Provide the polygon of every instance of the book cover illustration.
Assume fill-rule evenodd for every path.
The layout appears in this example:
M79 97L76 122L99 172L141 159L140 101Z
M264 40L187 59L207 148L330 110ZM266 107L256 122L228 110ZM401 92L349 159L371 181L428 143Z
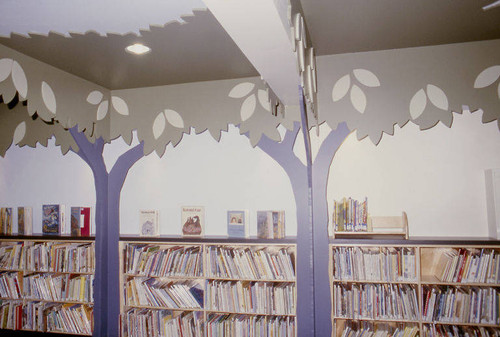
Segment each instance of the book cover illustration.
M2 234L7 235L11 235L12 233L12 208L8 207L2 207L4 208L0 208L0 229Z
M229 237L243 238L248 237L248 211L243 210L239 211L228 211L227 214L228 223L227 228L227 232Z
M140 236L160 236L159 229L159 210L140 210L139 219L140 217Z
M187 206L187 207L181 207L182 234L189 236L202 236L204 227L204 207L198 206Z
M58 235L64 233L64 206L57 204L52 204L50 205L43 205L42 208L43 213L42 216L42 233L50 235Z
M284 211L257 211L257 237L267 239L279 239L285 237L285 228Z
M18 234L23 235L32 235L32 208L30 207L18 207Z
M91 228L91 207L71 207L70 226L71 231L70 232L72 236L90 236Z

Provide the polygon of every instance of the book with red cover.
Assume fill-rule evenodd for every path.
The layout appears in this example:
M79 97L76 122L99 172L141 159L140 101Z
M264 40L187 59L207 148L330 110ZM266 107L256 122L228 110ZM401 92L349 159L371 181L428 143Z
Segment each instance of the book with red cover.
M91 228L91 207L71 207L71 236L90 236Z

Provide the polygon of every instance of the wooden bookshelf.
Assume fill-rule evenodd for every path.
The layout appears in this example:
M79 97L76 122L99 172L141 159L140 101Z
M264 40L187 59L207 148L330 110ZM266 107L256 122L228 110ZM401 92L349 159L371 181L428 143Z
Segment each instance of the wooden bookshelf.
M276 337L289 337L296 336L296 247L295 240L288 239L280 240L210 238L185 238L175 237L147 238L127 237L120 240L120 250L121 272L120 278L121 294L121 333L123 337L131 336L130 331L142 320L150 320L156 322L158 318L163 319L164 325L158 324L158 334L164 333L169 336L177 336L179 329L184 329L189 325L189 332L196 336L224 336L221 331L249 324L279 331ZM164 299L155 298L161 290L153 289L157 279L187 286L189 292L195 287L201 291L202 297L200 308L174 307L157 305ZM143 288L138 288L138 292L150 293L147 299L148 305L131 304L130 297L140 297L144 295L131 294L129 283L142 282ZM199 257L182 255L186 250L199 252ZM165 261L173 260L173 252L178 252L175 262L165 267ZM170 275L169 270L184 270L185 274ZM135 336L155 336L155 332L139 334ZM184 264L190 268L183 268L176 264ZM192 261L198 263L199 267L193 266Z
M332 299L332 336L342 336L347 330L358 331L363 329L387 331L391 333L404 331L404 336L428 336L450 332L463 336L466 331L486 336L500 335L500 242L487 240L433 240L423 239L401 240L337 240L330 241L329 266L330 284ZM395 303L401 308L395 313L391 311Z
M45 236L1 236L0 241L0 319L3 329L40 332L48 332L61 334L92 335L93 325L93 284L95 265L94 237Z

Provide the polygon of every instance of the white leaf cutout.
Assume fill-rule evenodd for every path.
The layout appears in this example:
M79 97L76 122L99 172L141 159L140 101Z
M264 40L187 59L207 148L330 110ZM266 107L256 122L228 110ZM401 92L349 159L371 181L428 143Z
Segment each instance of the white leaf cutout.
M496 65L488 68L484 70L480 73L476 79L474 84L474 88L483 88L488 86L494 83L500 76L500 65Z
M261 89L259 89L258 92L258 99L260 103L264 109L270 112L271 110L271 108L270 103L268 99L268 95L266 91Z
M108 100L103 100L99 105L97 111L97 119L98 121L104 119L106 116L108 112L108 108L109 106Z
M353 85L350 94L351 103L358 112L363 113L365 112L366 106L367 100L366 102L366 97L362 90L356 85Z
M350 85L350 77L349 73L338 80L335 84L332 91L332 98L334 102L338 101L344 97L347 93L349 89Z
M22 68L19 64L18 62L14 61L12 67L12 79L15 87L17 91L22 98L26 98L28 89L26 76Z
M153 124L153 134L155 139L158 139L161 135L165 129L166 123L166 121L165 116L163 112L160 112L156 118Z
M447 97L445 93L439 87L429 84L427 86L427 95L432 104L438 108L442 110L448 110L449 105Z
M353 71L354 75L359 82L366 86L371 87L378 87L380 86L380 82L378 78L375 74L368 70L364 69L356 69L354 70Z
M111 98L111 102L114 109L120 114L125 116L129 115L129 111L127 103L121 98L116 96L112 96Z
M184 128L184 122L180 114L173 110L167 109L164 111L167 120L170 124L177 128Z
M417 119L424 112L427 102L427 97L423 89L420 89L413 97L410 102L409 111L410 109L410 115L413 119Z
M2 59L0 59L0 82L4 81L10 74L12 69L13 60L12 59L4 58Z
M247 120L254 114L256 106L256 99L255 95L250 95L252 96L247 97L243 103L241 107L241 111L240 112L242 121L246 121Z
M23 139L26 133L26 123L23 121L17 126L14 132L13 139L13 144L16 145Z
M42 98L47 108L52 114L56 114L56 101L54 93L51 87L44 81L42 81L41 88Z
M234 98L241 98L247 95L252 91L256 84L248 82L244 82L237 85L230 91L229 96L229 97Z
M95 90L90 93L87 98L87 102L91 104L96 105L100 103L103 98L103 93L102 93L99 91Z

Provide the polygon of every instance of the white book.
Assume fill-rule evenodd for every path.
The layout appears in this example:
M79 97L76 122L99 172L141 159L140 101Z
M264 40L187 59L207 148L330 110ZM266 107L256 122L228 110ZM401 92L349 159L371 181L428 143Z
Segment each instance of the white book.
M140 236L160 236L159 227L159 210L140 210L139 218L140 230Z

